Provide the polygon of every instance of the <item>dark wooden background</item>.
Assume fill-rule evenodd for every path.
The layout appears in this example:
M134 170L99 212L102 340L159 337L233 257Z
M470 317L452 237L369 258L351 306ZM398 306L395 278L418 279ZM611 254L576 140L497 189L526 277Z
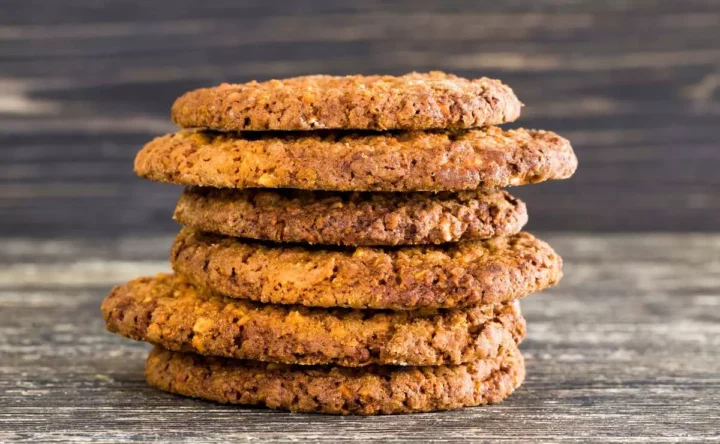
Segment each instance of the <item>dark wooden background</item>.
M174 98L188 89L226 82L314 73L402 73L412 70L441 69L468 76L490 75L507 81L527 105L520 126L553 129L573 140L581 166L571 181L514 189L529 202L532 231L717 231L720 217L720 0L619 1L569 0L445 1L193 1L2 0L0 18L0 233L6 236L110 236L174 232L177 228L169 217L180 188L141 181L132 175L133 154L151 137L173 130L167 114Z

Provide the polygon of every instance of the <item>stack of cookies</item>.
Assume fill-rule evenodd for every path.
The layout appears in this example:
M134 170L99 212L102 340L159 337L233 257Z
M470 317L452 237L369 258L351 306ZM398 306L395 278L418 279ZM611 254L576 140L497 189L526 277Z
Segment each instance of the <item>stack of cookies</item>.
M150 141L137 156L134 169L140 177L187 186L174 213L183 226L170 252L174 274L140 278L114 288L102 306L108 330L156 345L146 362L146 381L160 390L227 403L256 404L295 411L341 414L381 414L443 410L499 402L522 383L526 369L518 345L525 335L525 323L516 300L555 284L560 280L562 261L548 244L521 230L528 220L525 204L500 188L570 177L578 164L569 142L552 132L520 129L507 131L491 126L518 119L522 105L508 86L488 78L470 80L435 72L400 76L314 76L230 85L192 91L177 99L172 109L173 120L185 130Z

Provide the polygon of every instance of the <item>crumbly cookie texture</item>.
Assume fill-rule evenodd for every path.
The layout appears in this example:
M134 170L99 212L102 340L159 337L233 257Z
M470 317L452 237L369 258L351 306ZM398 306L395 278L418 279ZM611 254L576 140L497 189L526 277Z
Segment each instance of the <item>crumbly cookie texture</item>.
M472 128L514 121L519 117L522 105L511 89L500 81L488 78L468 79L440 72L412 73L401 76L338 76L316 75L241 84L223 84L217 87L200 89L186 93L174 102L171 113L172 120L183 128L207 128L224 131L259 130L314 130L321 129L404 130L422 130L436 128Z
M136 156L135 173L147 179L163 182L224 188L289 188L315 190L358 191L456 191L521 185L571 177L577 166L577 159L568 140L548 131L520 129L505 131L496 127L457 131L381 133L316 132L300 133L223 133L186 131L162 136L148 143Z
M528 220L526 205L503 190L481 190L451 193L354 193L290 190L228 189L187 187L179 200L173 216L180 224L203 231L232 236L272 241L351 246L436 244L511 235L519 232Z
M440 312L398 312L313 308L299 306L262 304L244 300L226 298L200 289L172 275L159 275L134 280L113 289L101 306L108 330L136 340L142 340L176 351L191 351L199 354L251 360L295 364L332 364L350 367L364 366L369 364L418 365L458 364L495 357L507 342L520 342L525 336L525 323L516 304L511 303Z
M562 260L548 244L525 232L506 237L434 246L394 248L362 247L351 249L276 245L209 234L183 228L176 239L171 252L171 263L175 272L197 285L227 296L277 304L301 304L305 306L367 308L401 310L454 308L510 301L551 286L561 279Z
M453 366L408 367L374 366L358 369L328 366L293 366L201 356L196 354L175 352L156 347L150 354L146 363L145 376L150 385L165 391L224 403L258 405L297 412L312 412L334 414L356 414L365 415L439 411L499 402L511 394L524 381L525 371L523 358L515 345L511 344L499 357Z

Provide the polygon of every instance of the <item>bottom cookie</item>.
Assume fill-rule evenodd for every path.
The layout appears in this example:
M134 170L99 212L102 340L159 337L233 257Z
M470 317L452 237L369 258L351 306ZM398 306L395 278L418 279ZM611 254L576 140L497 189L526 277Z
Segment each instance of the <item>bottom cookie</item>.
M333 414L357 414L364 415L440 411L499 402L511 394L524 381L525 371L523 358L516 346L511 345L497 358L450 366L418 367L372 366L361 368L350 368L326 366L304 366L264 363L203 356L190 353L174 352L157 347L149 354L144 375L150 385L168 392L225 403L259 405L296 412L311 412Z

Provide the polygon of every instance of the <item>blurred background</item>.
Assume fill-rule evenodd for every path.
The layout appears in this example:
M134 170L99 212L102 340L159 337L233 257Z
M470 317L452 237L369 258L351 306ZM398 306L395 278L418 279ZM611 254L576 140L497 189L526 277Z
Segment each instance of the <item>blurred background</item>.
M581 163L574 179L511 190L529 203L531 231L718 231L720 217L720 0L651 0L363 1L127 1L73 0L53 1L3 0L0 21L0 234L13 237L81 236L102 238L131 234L175 234L177 227L170 217L181 187L146 182L132 175L133 155L152 137L175 130L169 119L170 104L183 92L197 87L308 74L400 73L438 69L469 77L492 76L509 83L526 106L520 121L511 125L554 130L572 141Z

